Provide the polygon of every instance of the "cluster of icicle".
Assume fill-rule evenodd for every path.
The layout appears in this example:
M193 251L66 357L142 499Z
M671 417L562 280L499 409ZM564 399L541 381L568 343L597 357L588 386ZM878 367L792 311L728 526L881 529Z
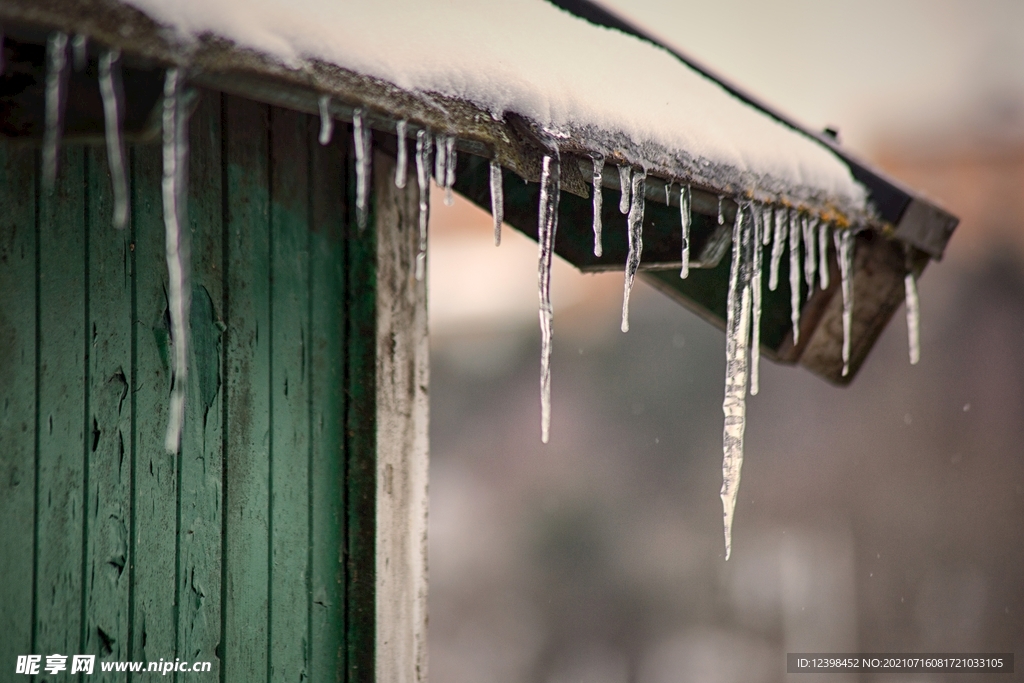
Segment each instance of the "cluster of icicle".
M849 371L853 292L854 230L836 230L815 216L792 209L746 201L739 206L733 226L732 255L727 304L722 492L726 559L731 555L731 532L743 455L746 391L757 395L764 250L770 245L769 290L777 289L781 259L788 245L793 342L800 342L801 276L809 288L829 286L828 245L831 233L840 269L843 304L843 375ZM183 424L188 366L188 327L190 300L188 239L182 223L187 212L188 113L182 94L184 75L179 68L166 71L162 112L163 177L162 191L173 363L171 402L165 444L169 452L178 452ZM541 439L548 442L551 408L550 396L553 317L550 287L560 192L560 157L555 147L543 155L538 213L539 269L539 314L542 337L541 364ZM56 179L68 70L68 48L70 44L74 69L84 69L88 58L86 39L55 32L48 39L42 167L45 187L52 192ZM419 241L414 277L425 278L430 179L444 189L446 205L452 205L456 168L456 137L420 129L415 135L415 163L419 197ZM107 154L114 201L112 223L119 230L129 223L129 207L124 146L121 134L122 108L116 83L120 62L119 50L105 50L99 58L99 84L104 112ZM621 330L629 331L629 297L641 261L646 171L620 165L620 211L627 216L628 252L625 267ZM367 225L372 137L364 109L353 111L357 223L361 230ZM919 310L915 276L909 268L905 281L911 364L919 360ZM494 159L489 166L494 243L500 245L503 216L503 179L501 165ZM602 192L604 159L593 159L593 231L595 256L602 256ZM679 195L682 242L680 278L688 277L691 189L681 185ZM408 159L408 124L404 119L395 126L398 144L395 186L406 187ZM321 124L319 143L329 144L333 131L329 95L319 97ZM672 184L666 184L666 203L671 202ZM725 223L720 195L718 223Z

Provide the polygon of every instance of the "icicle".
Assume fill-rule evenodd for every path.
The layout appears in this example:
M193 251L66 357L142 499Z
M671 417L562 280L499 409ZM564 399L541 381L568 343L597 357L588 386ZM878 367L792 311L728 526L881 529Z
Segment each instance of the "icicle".
M356 165L356 209L358 226L360 230L365 229L367 221L367 199L371 168L371 133L369 127L365 125L364 112L361 108L354 111L353 119Z
M843 326L843 336L842 355L843 365L842 376L848 376L849 370L853 300L853 265L855 238L852 230L835 231L833 235L840 269L843 304L842 322Z
M749 265L750 231L744 225L743 207L737 208L733 232L733 248L727 304L726 336L726 370L725 393L723 404L724 421L723 436L723 481L721 497L723 503L726 561L731 556L731 534L743 457L743 446L745 423L745 403L747 384L751 294L749 283Z
M397 188L402 189L406 188L407 176L407 140L406 136L407 130L407 120L399 120L396 126L397 146L397 154L395 184Z
M817 256L816 239L818 218L805 215L803 219L804 263L804 270L805 280L808 287L808 299L813 293L817 278Z
M777 207L774 212L774 234L771 253L769 284L770 291L776 291L778 284L780 263L786 244L788 237L788 230L787 209L783 207Z
M801 279L801 270L800 247L801 235L800 218L796 210L790 209L789 214L789 274L791 294L791 317L793 332L793 344L796 345L799 341L799 335L801 304L801 293L800 289Z
M491 208L493 220L494 241L495 246L499 246L501 241L501 229L503 221L503 180L502 169L500 165L495 159L490 162L490 178Z
M173 355L173 370L169 420L165 441L166 451L177 452L180 444L186 394L188 363L188 326L190 302L190 286L188 280L188 262L187 231L183 230L182 221L187 215L185 204L185 174L187 166L187 122L181 96L181 71L175 68L167 71L164 88L163 107L163 165L162 192L165 232L166 259L168 270L168 297Z
M596 257L601 257L603 253L602 237L603 183L604 157L592 157L593 173L592 177L594 189L593 202L593 231L594 243L593 252Z
M321 95L318 100L320 120L320 130L318 140L320 145L324 146L328 145L331 141L333 133L334 123L329 111L331 99L329 95Z
M765 204L761 204L760 209L762 218L761 227L762 246L767 246L772 243L773 235L773 217L774 209L771 205Z
M445 183L445 173L446 163L445 152L447 148L444 134L439 134L435 137L434 144L435 153L434 162L434 183L440 187L443 187Z
M671 200L671 193L673 182L669 181L665 183L665 200L666 206L670 206Z
M420 129L417 133L416 150L416 163L419 194L419 244L415 268L415 276L416 280L422 281L425 276L427 241L427 233L429 213L429 200L430 178L429 162L431 151L432 136L425 130Z
M905 297L907 317L909 358L911 364L916 365L920 358L920 337L919 332L920 322L919 301L915 276L912 272L908 272L905 277Z
M63 33L57 32L51 34L47 42L47 63L45 101L45 125L42 156L43 160L43 177L46 188L52 191L56 179L59 147L62 130L67 70L67 48L68 36Z
M642 238L642 229L645 204L645 187L646 171L639 169L633 173L631 184L631 205L628 216L628 253L625 271L622 312L621 331L626 333L629 329L628 317L630 295L636 273L640 264L643 245Z
M74 70L78 72L85 70L88 62L88 47L87 36L80 34L76 34L71 41L72 53L73 57L72 61Z
M819 262L818 269L820 280L820 288L824 290L828 289L830 283L830 279L828 257L828 249L830 226L826 221L820 221L818 238L819 254Z
M717 218L718 225L724 225L724 195L718 195Z
M759 204L753 204L753 236L754 250L751 274L751 297L752 313L750 355L750 395L758 395L759 389L760 329L762 310L762 275L764 235L770 232L764 206Z
M627 214L630 209L630 198L631 176L632 169L627 165L620 165L618 169L620 177L620 198L619 209L621 214Z
M553 314L550 291L551 269L557 227L558 207L560 195L560 162L556 152L555 156L547 155L543 156L538 223L539 265L538 271L540 308L539 313L542 341L540 385L542 418L541 433L543 443L547 443L549 438L550 418L550 361L552 345Z
M444 181L443 186L445 191L444 202L446 206L453 206L453 187L456 177L456 163L455 136L447 136L445 143L445 158Z
M112 73L113 66L120 58L120 51L115 49L104 52L99 61L99 83L104 110L105 134L108 163L111 176L114 205L112 223L115 228L122 229L127 225L129 207L124 152L121 133L121 106Z
M691 218L691 187L688 185L680 188L680 207L681 229L682 245L680 279L687 279L689 272L689 257L690 245L689 241Z

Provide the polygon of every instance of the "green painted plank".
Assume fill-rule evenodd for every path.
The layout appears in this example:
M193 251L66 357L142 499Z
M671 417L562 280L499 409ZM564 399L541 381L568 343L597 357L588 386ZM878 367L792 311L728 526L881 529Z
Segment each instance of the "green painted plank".
M87 235L84 210L83 151L80 146L62 149L57 182L51 193L44 191L40 197L39 276L38 400L40 425L38 442L36 608L34 652L45 654L78 652L81 645L83 529L83 500L87 370L86 316L88 303L85 296Z
M271 268L271 394L270 489L271 493L270 528L271 563L270 586L270 681L302 680L307 677L309 586L308 528L309 520L309 378L307 374L309 329L309 216L307 116L278 108L271 109L271 219L272 227Z
M346 328L344 307L346 282L344 226L346 211L344 192L338 191L346 186L345 165L349 137L338 134L327 147L313 144L311 152L311 215L310 364L311 419L310 514L310 550L312 579L310 680L341 683L345 676L345 509L344 396Z
M371 228L359 230L354 209L346 214L347 280L346 284L347 342L346 352L347 376L345 384L346 398L346 484L347 508L346 661L348 680L354 682L374 681L375 621L375 594L376 434L375 406L376 254L375 230ZM348 158L348 207L354 207L355 189L354 159L351 154ZM351 137L352 131L349 125L335 132ZM367 218L367 226L376 225L372 215Z
M225 436L229 443L225 463L224 513L225 517L222 663L223 681L249 683L268 678L268 532L270 347L269 272L270 254L268 174L268 107L240 99L226 96L224 121L228 235L224 317L227 322L225 376L226 425Z
M135 147L132 152L132 221L134 229L134 321L135 368L132 382L135 420L133 442L133 510L130 551L132 558L130 649L132 659L151 661L173 657L175 648L175 576L178 487L178 458L164 449L170 389L170 343L166 293L167 276L161 194L162 158L158 145Z
M128 379L131 375L131 331L130 232L112 227L111 187L105 154L100 148L86 148L89 230L88 275L89 319L86 324L89 341L89 418L86 435L88 478L86 518L85 612L83 630L84 652L97 655L100 660L125 660L128 653L128 594L130 573L127 569L131 500L131 408ZM125 680L127 675L100 674L100 680Z
M30 653L32 641L33 544L35 495L36 383L36 217L35 153L31 149L0 144L0 204L5 208L0 215L0 291L5 293L0 312L0 519L3 523L0 533L0 578L0 669L5 672L14 671L17 656Z
M221 96L216 93L203 92L190 121L190 146L188 214L192 236L191 276L192 280L190 373L181 454L181 497L179 514L178 637L176 656L189 661L209 661L219 670L217 647L221 637L221 496L223 441L222 434L222 320L219 312L223 302L223 251L221 147Z

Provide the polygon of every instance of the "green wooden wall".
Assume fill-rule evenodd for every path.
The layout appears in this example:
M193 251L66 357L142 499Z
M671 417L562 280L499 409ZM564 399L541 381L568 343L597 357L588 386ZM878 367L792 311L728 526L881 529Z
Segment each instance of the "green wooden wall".
M170 384L166 270L161 198L161 151L156 144L129 148L132 223L124 232L112 229L110 181L103 147L64 146L60 158L60 176L52 195L40 187L39 149L0 143L0 679L13 680L17 654L97 654L99 660L209 660L215 674L177 674L174 679L238 681L365 681L374 678L374 230L358 231L350 207L354 184L347 130L340 125L330 146L316 144L316 118L212 92L202 92L191 122L189 216L192 244L191 368L186 425L179 455L163 450ZM129 680L129 674L100 674L87 680Z

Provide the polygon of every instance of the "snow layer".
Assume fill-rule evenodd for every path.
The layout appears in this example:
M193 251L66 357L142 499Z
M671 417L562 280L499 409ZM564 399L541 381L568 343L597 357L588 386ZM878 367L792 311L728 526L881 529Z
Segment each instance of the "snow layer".
M653 143L719 164L863 206L864 191L852 178L846 165L824 146L788 128L743 103L660 48L620 32L595 26L540 0L125 0L188 40L207 33L221 36L299 69L308 60L317 59L415 91L437 93L470 101L498 116L512 111L554 130L586 125L624 134L637 144Z

